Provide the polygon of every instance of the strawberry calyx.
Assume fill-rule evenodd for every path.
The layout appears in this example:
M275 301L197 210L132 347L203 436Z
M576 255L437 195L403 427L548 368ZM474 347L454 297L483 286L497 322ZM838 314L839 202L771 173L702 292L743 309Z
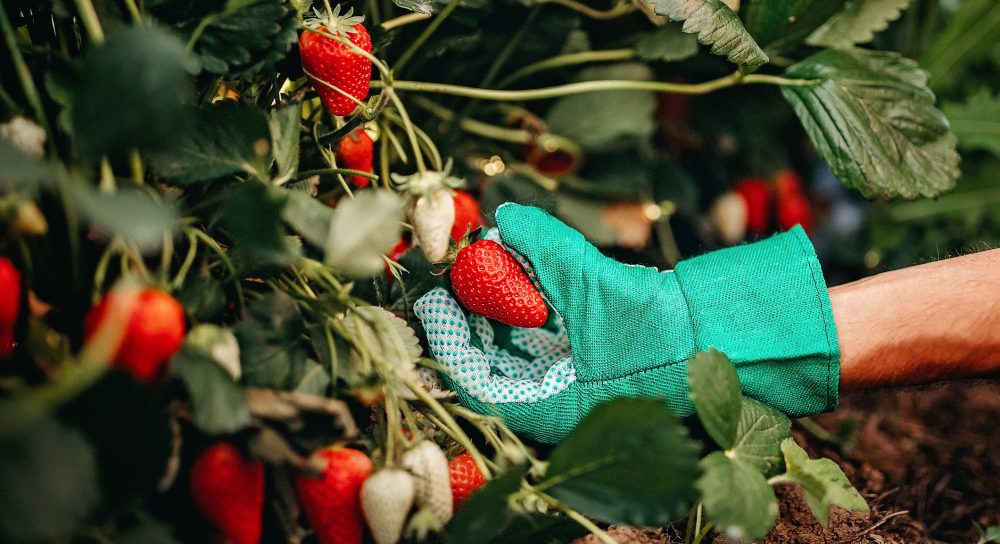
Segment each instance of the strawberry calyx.
M364 15L353 15L353 7L349 8L345 14L341 14L341 5L339 4L331 9L329 2L325 0L326 11L322 12L314 7L313 9L315 16L303 20L303 24L306 28L317 31L325 31L335 36L357 33L355 26L363 23L364 19Z
M408 175L403 175L392 173L391 178L401 189L417 197L430 195L440 190L452 190L464 184L464 180L450 174L454 162L450 158L441 171L429 170Z

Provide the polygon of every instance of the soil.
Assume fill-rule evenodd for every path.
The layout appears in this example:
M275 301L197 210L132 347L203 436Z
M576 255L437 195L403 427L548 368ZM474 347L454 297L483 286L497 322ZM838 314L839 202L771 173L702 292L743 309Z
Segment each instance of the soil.
M874 392L845 397L836 412L815 417L811 421L834 436L840 427L855 425L854 444L847 448L797 422L792 429L796 439L812 456L832 458L869 502L871 513L850 512L834 507L828 528L823 528L812 516L798 487L786 485L776 487L781 512L774 531L762 542L772 544L976 544L980 538L976 528L1000 525L1000 383L952 383L932 389ZM609 532L621 543L670 544L683 542L676 528L645 528L612 527ZM576 544L596 544L596 538L579 539ZM726 539L717 535L712 544L726 544Z

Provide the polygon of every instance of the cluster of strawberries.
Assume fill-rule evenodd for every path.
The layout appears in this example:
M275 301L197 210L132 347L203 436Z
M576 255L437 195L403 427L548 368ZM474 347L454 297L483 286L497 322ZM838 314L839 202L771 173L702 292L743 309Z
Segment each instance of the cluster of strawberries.
M743 178L734 185L731 191L724 194L717 199L710 210L711 217L717 233L724 243L732 244L740 242L748 235L755 238L771 232L776 228L782 232L800 224L807 233L813 230L813 209L803 190L799 176L792 169L783 169L776 174L772 182L754 177Z

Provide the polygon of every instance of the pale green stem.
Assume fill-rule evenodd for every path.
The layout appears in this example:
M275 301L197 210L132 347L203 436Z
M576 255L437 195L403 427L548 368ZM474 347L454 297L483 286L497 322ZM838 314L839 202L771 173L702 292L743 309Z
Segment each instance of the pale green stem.
M90 0L74 0L79 12L81 20L86 30L88 35L95 44L101 44L106 40L94 6Z
M540 492L534 493L544 502L556 510L561 512L569 518L588 530L600 541L605 544L618 544L613 538L591 521L571 508L547 494Z
M430 18L430 14L413 12L390 19L378 25L386 31Z
M447 6L438 13L427 27L409 46L400 57L394 66L397 71L401 71L402 69L423 44L437 29L448 17L461 2L461 0L451 0Z
M604 62L630 59L636 56L636 51L632 49L616 49L601 51L587 51L556 56L527 65L511 74L496 85L501 88L507 88L511 83L533 74L555 68L595 62Z
M414 156L417 168L420 173L426 172L426 168L420 147L411 120L403 103L395 92L390 92L390 98L401 116Z
M139 26L143 26L143 22L141 14L139 9L137 5L134 0L125 0L125 4L134 22Z
M44 108L30 71L20 53L16 40L16 35L8 17L5 9L0 9L0 31L3 35L13 63L25 95L33 110L38 121L50 136L46 139L50 149L54 149L52 135Z
M359 176L374 180L379 180L379 176L372 173L354 169L340 168L327 168L323 169L317 169L300 171L297 177L297 180L301 180L316 175L333 175L337 174Z
M616 18L631 13L637 9L633 3L627 0L621 0L613 7L607 10L598 10L575 0L536 0L536 3L541 4L549 3L561 5L590 18L600 20L607 20Z

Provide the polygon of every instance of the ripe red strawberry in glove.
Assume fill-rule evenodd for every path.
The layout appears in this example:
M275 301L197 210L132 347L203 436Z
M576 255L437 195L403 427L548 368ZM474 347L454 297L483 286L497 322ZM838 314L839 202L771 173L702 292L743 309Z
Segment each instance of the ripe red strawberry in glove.
M185 332L185 320L182 306L178 301L165 292L155 289L149 289L139 292L123 338L113 359L115 365L129 372L139 381L150 382L160 375L163 368L181 346ZM89 339L96 331L104 319L116 293L112 291L89 311L84 322L85 337Z
M465 453L456 457L449 462L449 474L453 498L453 504L455 509L473 493L485 484L486 480L473 458L469 453Z
M302 65L325 107L333 115L344 116L353 112L358 104L351 97L359 101L368 97L372 65L369 59L351 50L348 45L313 31L317 31L344 38L367 53L372 51L371 38L362 23L364 16L352 16L353 8L341 17L339 4L331 13L308 19L304 22L307 29L300 34L299 46Z
M364 536L364 520L362 511L360 494L362 486L372 471L373 463L365 454L357 450L345 448L328 448L314 454L326 460L327 464L322 477L300 476L296 479L296 488L300 504L314 531L320 544L361 544Z
M261 539L264 495L264 467L262 463L245 458L236 447L228 443L220 442L208 447L195 461L190 474L190 486L193 499L199 509L217 528L227 541L236 544L257 544Z
M373 141L364 129L359 128L339 141L336 154L339 167L373 173ZM356 175L352 175L348 178L356 188L363 188L370 184L370 178Z
M453 196L454 208L454 222L451 229L450 237L457 241L470 232L482 226L481 211L480 207L476 199L468 193L460 190L454 190Z
M21 277L19 272L7 258L0 256L0 358L9 356L15 347L14 338L14 330L20 310L21 300Z
M753 235L761 235L767 230L771 213L772 191L770 184L764 180L753 178L746 178L734 185L733 190L743 198L746 203L747 211L747 228Z
M500 322L517 327L532 328L544 325L548 316L548 310L542 297L518 263L500 244L490 240L481 240L460 249L449 272L453 291L460 302L469 310Z

